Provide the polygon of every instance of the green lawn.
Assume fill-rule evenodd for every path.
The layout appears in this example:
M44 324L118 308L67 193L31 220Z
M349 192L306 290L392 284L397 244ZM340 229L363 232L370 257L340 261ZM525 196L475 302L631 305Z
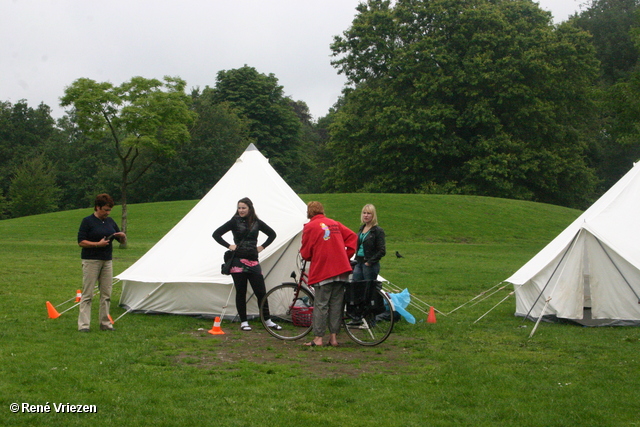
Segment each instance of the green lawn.
M415 311L416 325L400 322L389 339L379 347L365 348L349 342L343 335L341 348L302 348L299 343L281 343L256 327L250 334L240 332L235 324L223 323L224 336L210 336L211 320L182 316L129 314L116 323L117 332L80 334L76 331L77 307L52 320L47 317L45 300L57 305L74 297L81 281L79 250L74 240L81 218L92 212L86 209L0 221L0 323L0 395L3 409L2 426L44 425L177 426L209 425L230 426L300 426L316 422L328 426L392 425L397 426L640 426L638 397L640 336L638 328L584 328L568 325L542 324L532 339L527 338L534 324L514 317L515 303L511 297L478 322L474 322L510 293L508 288L475 305L470 304L447 316L439 315L436 324L427 323L423 314ZM380 224L387 232L388 256L383 259L381 275L446 313L504 280L579 215L578 211L543 204L477 197L416 195L328 194L303 196L304 201L321 200L328 215L356 229L362 205L371 202L377 206ZM130 205L128 250L114 249L116 275L137 260L195 205L195 201ZM56 413L54 405L95 405L97 413ZM121 286L115 285L112 312L114 319L124 312L117 304ZM40 405L41 412L23 412L22 404ZM12 402L21 405L17 414L10 411ZM112 216L119 220L118 206ZM397 249L405 258L394 257ZM61 312L71 303L59 306ZM96 321L97 304L92 313Z

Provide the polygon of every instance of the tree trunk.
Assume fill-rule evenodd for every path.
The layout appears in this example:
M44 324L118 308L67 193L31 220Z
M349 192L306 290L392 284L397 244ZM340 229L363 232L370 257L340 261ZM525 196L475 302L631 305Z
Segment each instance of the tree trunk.
M121 229L121 231L127 234L127 188L126 177L122 184L122 201L121 199L122 206ZM127 249L128 237L124 243L120 243L119 246L120 249Z

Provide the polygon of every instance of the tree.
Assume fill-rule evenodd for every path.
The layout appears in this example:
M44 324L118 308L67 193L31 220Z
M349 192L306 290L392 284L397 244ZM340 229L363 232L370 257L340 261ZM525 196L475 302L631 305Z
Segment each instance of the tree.
M333 118L329 148L334 157L334 166L329 169L325 183L327 189L334 191L463 193L534 200L579 207L588 203L596 183L595 175L585 162L588 128L596 112L592 90L598 75L598 63L586 33L568 25L552 26L550 15L531 1L483 0L401 0L395 1L370 0L358 6L358 13L349 29L335 39L332 48L335 59L332 64L349 79L343 102Z
M638 99L640 92L640 81L638 59L640 44L637 36L640 31L640 0L590 0L587 9L572 18L571 23L589 32L592 36L592 42L595 47L597 56L601 63L602 87L601 93L603 110L601 114L601 129L594 133L596 138L590 149L589 157L596 168L601 179L603 190L608 188L620 179L640 157L640 136L638 114L640 110Z
M301 152L301 122L291 104L290 99L285 97L276 77L272 74L267 75L259 73L254 67L245 66L237 69L220 71L217 76L214 97L214 102L218 103L227 102L249 121L249 137L256 141L257 146L274 167L293 188L298 190L301 179L300 171L305 169Z
M572 23L591 34L597 57L600 61L602 70L602 77L606 85L611 85L622 79L626 79L635 67L638 61L638 48L634 44L631 34L631 30L638 27L640 0L590 0L585 10L572 18Z
M59 133L51 116L51 109L46 105L42 103L35 109L28 106L27 101L21 100L14 104L7 102L0 102L0 192L7 192L14 172L27 159L37 155L50 140L57 137Z
M120 184L122 209L122 230L126 232L127 224L127 188L135 183L160 159L173 156L179 146L190 141L189 128L195 120L196 114L189 109L189 98L184 91L186 82L176 77L164 77L164 83L159 80L135 77L117 87L108 82L99 83L93 80L85 78L78 79L65 89L65 94L61 99L61 105L66 107L71 106L78 127L93 139L109 141L114 149L120 166L121 178Z
M154 169L144 176L136 187L133 196L137 202L143 201L148 202L166 200L176 200L195 199L203 197L234 163L252 140L249 136L249 125L247 119L242 117L229 103L215 103L213 99L213 89L206 88L201 92L197 90L192 92L192 107L199 117L191 130L191 143L182 145L175 156L160 162Z
M606 172L607 184L611 185L631 168L634 162L640 160L640 68L636 67L627 80L622 80L607 88L605 100L607 115L604 136L606 140L606 147L604 151L602 168ZM638 45L640 48L640 38L638 38Z
M67 114L56 122L61 134L43 146L43 152L53 163L57 171L57 181L62 193L60 205L60 209L64 210L92 207L96 194L109 193L116 200L120 200L120 188L119 163L115 150L111 145L109 139L95 139L80 130L77 125L74 114Z
M55 171L51 164L42 154L41 155L28 159L18 168L11 182L9 193L11 204L12 216L17 217L52 212L57 210L60 190L56 185Z

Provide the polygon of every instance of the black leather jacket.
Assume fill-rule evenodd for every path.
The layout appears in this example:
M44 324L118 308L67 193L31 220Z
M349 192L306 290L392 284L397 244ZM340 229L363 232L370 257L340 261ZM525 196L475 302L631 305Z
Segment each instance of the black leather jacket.
M271 244L276 238L276 232L265 223L258 219L250 231L246 220L238 215L236 215L212 233L212 237L221 245L228 248L231 245L221 237L229 231L232 231L234 244L239 246L236 249L236 257L251 260L258 260L257 242L259 231L267 235L267 239L262 245L264 249Z
M367 262L371 264L379 262L381 258L386 255L386 246L385 233L383 229L377 226L373 226L362 243L362 247L364 248L364 258L363 262ZM360 240L360 235L364 228L364 223L360 228L358 235L358 242L356 252L357 255L361 245Z

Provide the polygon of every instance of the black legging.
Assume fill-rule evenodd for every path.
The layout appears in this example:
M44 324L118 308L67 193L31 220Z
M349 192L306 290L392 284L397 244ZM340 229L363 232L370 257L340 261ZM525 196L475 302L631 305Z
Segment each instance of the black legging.
M247 321L246 297L247 289L247 281L250 283L257 300L259 306L266 293L266 288L263 275L254 273L242 272L244 273L235 273L231 274L233 279L236 292L236 306L241 322ZM268 304L265 304L264 311L265 320L269 320L270 316Z

